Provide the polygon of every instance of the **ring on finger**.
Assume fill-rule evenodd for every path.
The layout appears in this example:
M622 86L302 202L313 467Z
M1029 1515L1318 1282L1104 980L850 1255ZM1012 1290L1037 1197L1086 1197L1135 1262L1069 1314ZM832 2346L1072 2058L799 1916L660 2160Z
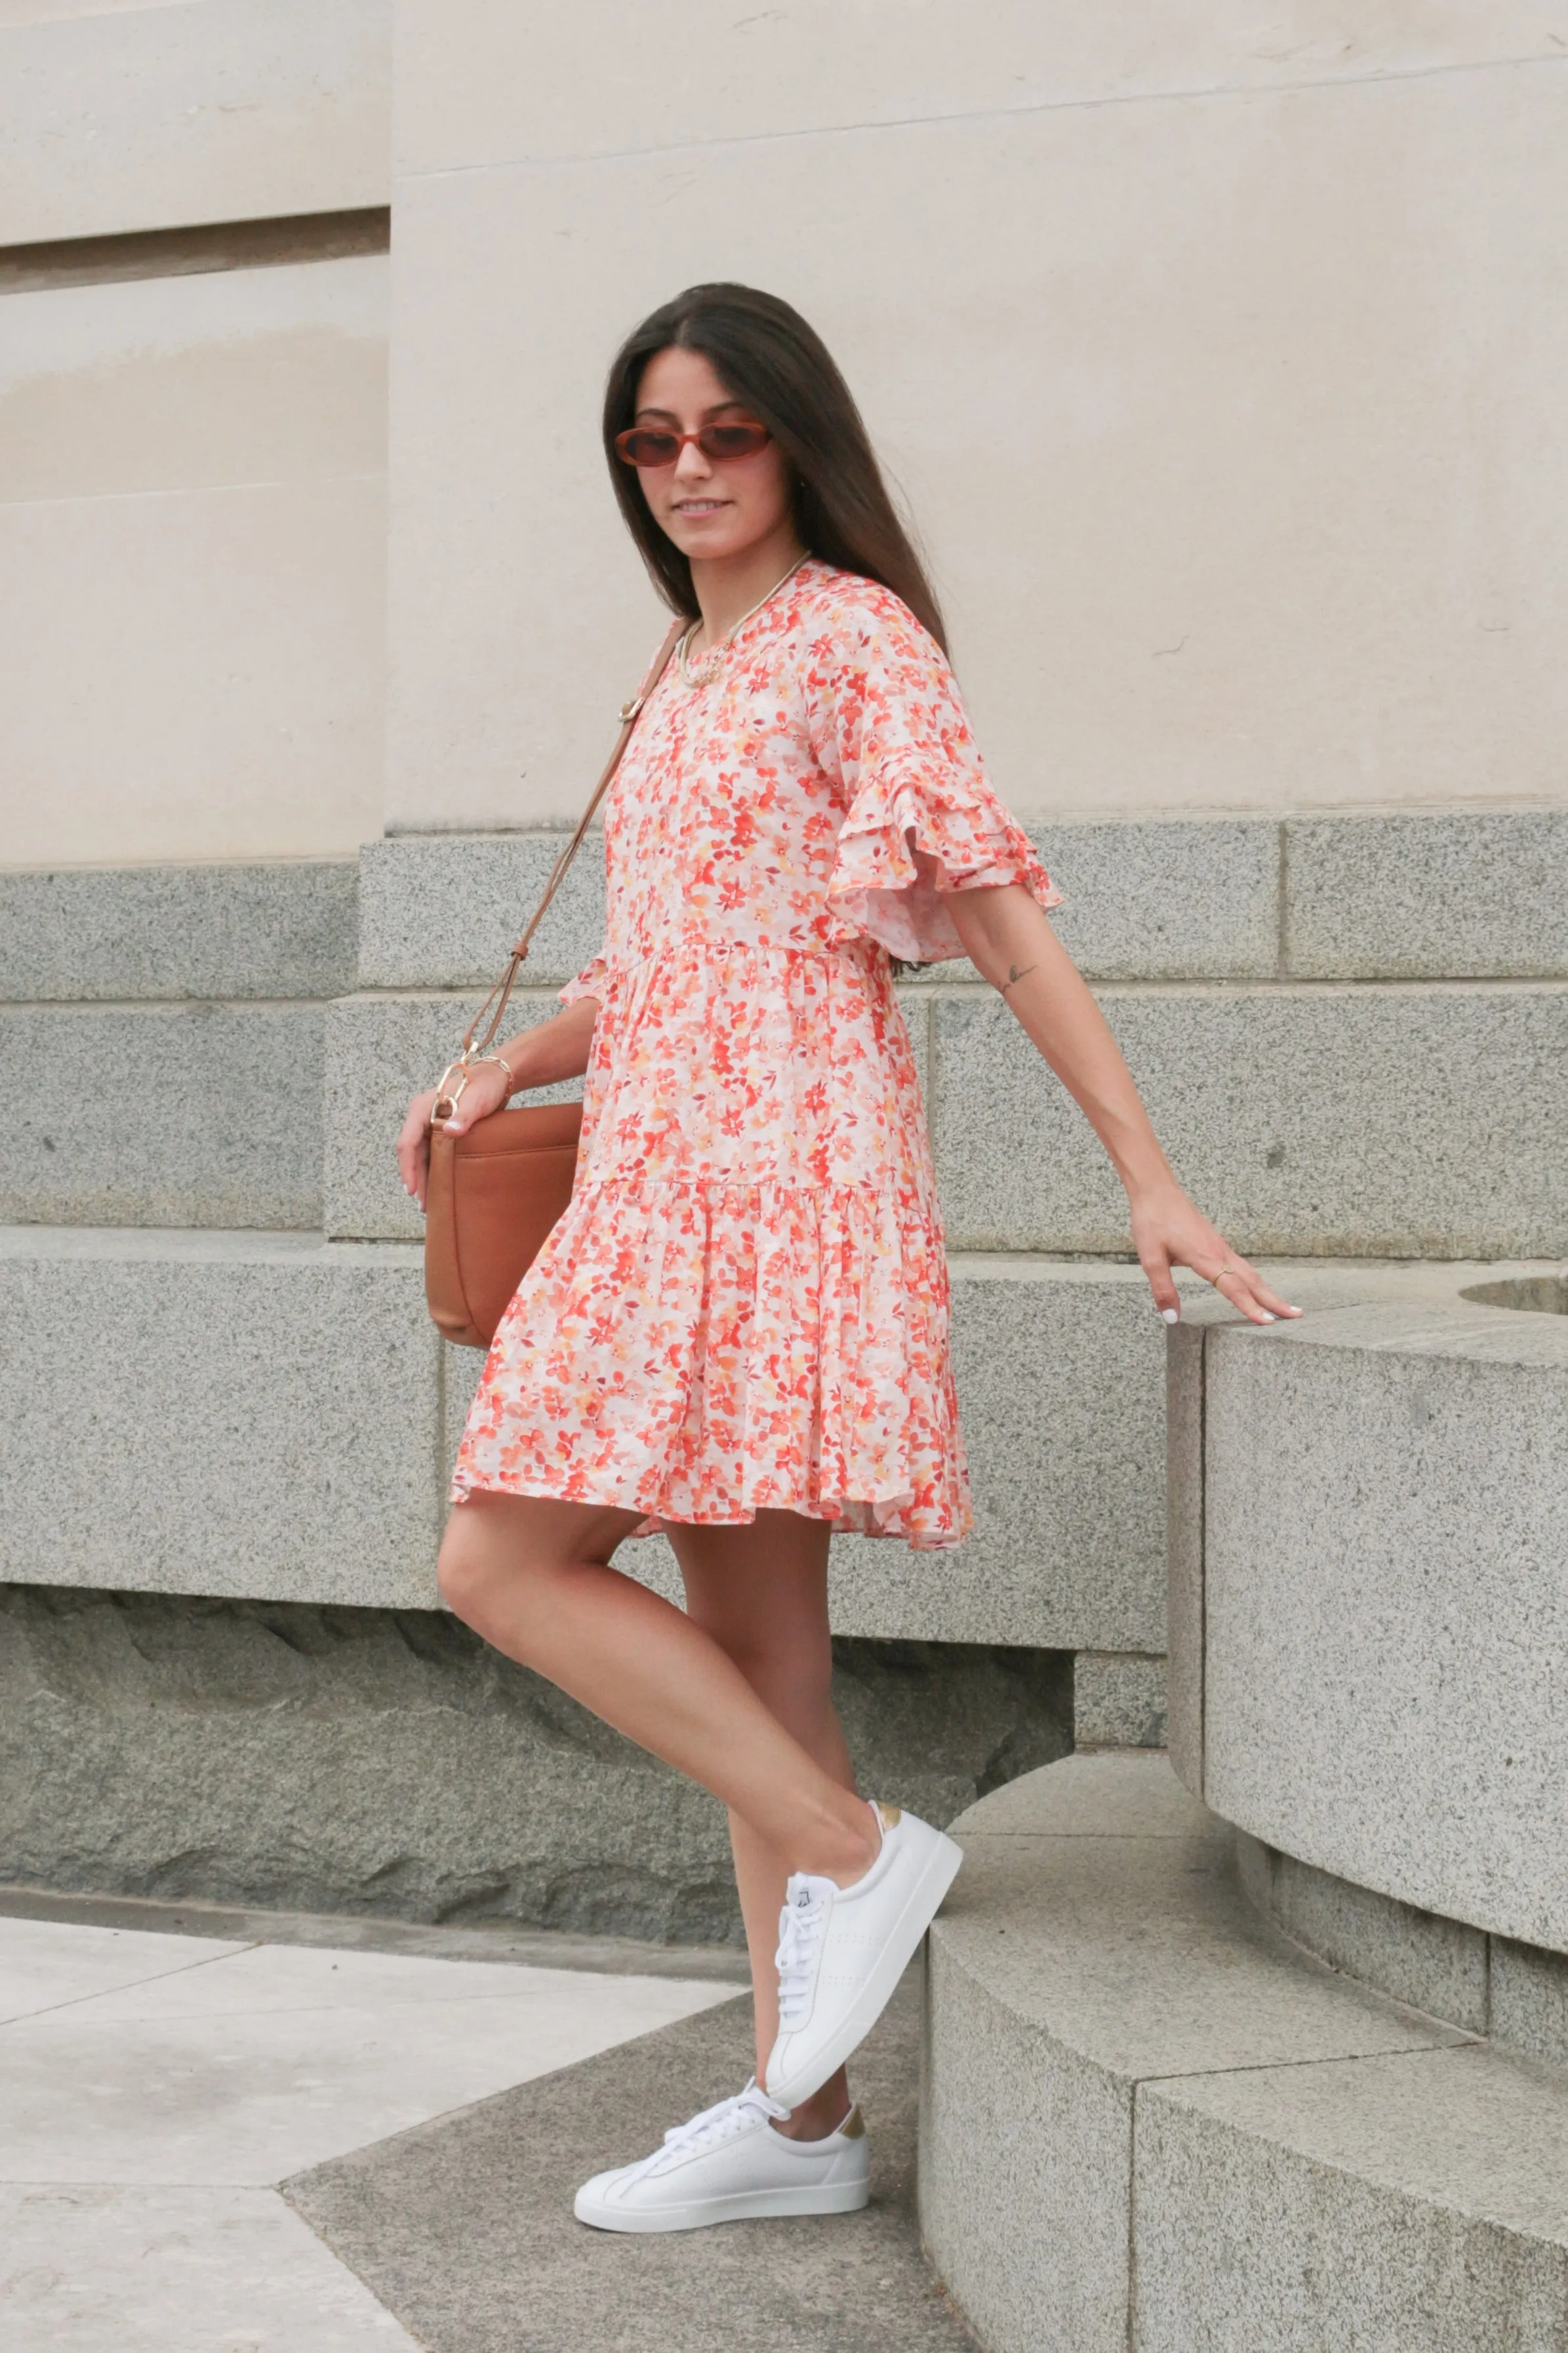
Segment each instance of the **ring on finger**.
M1211 1287L1217 1287L1227 1274L1237 1274L1241 1271L1227 1260L1211 1280Z

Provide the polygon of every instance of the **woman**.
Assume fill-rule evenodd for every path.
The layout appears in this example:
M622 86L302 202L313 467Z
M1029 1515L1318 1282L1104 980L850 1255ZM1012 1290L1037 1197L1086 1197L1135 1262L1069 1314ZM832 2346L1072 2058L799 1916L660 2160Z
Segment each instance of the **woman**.
M662 596L691 626L645 707L605 807L608 915L605 951L562 993L565 1010L477 1065L451 1127L460 1133L520 1091L586 1073L584 1138L574 1198L502 1320L467 1424L439 1569L444 1597L468 1624L726 1802L756 1998L757 2078L645 2158L584 2186L575 2211L610 2230L674 2230L750 2214L841 2211L866 2202L867 2142L843 2071L932 1917L961 1858L934 1829L860 1799L831 1700L826 1576L830 1533L849 1527L932 1549L959 1543L971 1517L948 1350L948 1289L928 1142L891 962L968 955L1082 1106L1128 1190L1133 1238L1161 1314L1178 1315L1173 1265L1194 1268L1255 1322L1291 1313L1181 1192L1107 1026L1045 916L1057 898L1026 839L991 793L944 656L938 605L889 501L850 394L819 339L786 304L742 287L689 289L631 335L610 372L605 445L625 518ZM684 1614L610 1567L617 1545L654 1525L668 1533L685 1581ZM423 1203L432 1092L416 1098L397 1147L405 1183Z

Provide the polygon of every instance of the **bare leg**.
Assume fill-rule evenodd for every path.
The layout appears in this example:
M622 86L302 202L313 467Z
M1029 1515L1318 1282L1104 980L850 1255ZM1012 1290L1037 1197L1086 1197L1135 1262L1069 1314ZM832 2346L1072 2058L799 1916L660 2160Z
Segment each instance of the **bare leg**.
M809 1871L851 1885L874 1862L879 1835L870 1811L780 1723L726 1651L699 1622L608 1566L613 1549L639 1522L632 1512L484 1493L455 1508L443 1543L438 1571L443 1593L455 1612L497 1648L542 1674L632 1739L711 1789L791 1871Z
M827 1604L828 1525L795 1514L764 1510L750 1526L703 1528L669 1524L667 1531L683 1573L689 1617L720 1645L774 1717L828 1775L852 1791L854 1772L831 1698L831 1652ZM778 1993L774 1955L789 1862L731 1808L729 1824L752 1973L759 2082L763 2079L778 2023ZM780 2127L794 2137L815 2140L836 2129L850 2107L847 2076L840 2069Z

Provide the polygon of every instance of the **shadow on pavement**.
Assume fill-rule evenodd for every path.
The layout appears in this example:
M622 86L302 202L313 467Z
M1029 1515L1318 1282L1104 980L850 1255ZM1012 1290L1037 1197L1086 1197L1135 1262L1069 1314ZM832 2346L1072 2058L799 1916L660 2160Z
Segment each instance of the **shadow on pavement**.
M432 2353L968 2353L973 2343L933 2281L921 2252L913 2206L920 1973L915 1966L857 2059L852 2076L872 2135L872 2203L858 2215L733 2223L694 2232L637 2236L599 2233L576 2223L570 2210L574 2186L595 2171L646 2155L668 2126L741 2087L752 2069L749 2000L737 2000L294 2178L283 2189L299 2212Z

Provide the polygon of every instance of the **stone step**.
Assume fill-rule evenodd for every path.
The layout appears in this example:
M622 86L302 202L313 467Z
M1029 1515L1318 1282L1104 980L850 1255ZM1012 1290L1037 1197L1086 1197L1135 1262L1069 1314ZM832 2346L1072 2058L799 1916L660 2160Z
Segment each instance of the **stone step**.
M1552 983L1110 986L1096 992L1179 1177L1237 1247L1251 1255L1447 1257L1553 1256L1568 1251L1568 986ZM933 1145L949 1243L956 1248L1102 1251L1128 1246L1125 1197L1086 1121L997 997L973 987L930 990L926 1061L934 1080Z
M7 1402L5 1442L0 1452L0 1579L22 1584L419 1608L433 1604L444 1356L423 1306L420 1253L407 1247L323 1245L318 1234L0 1227L0 1370Z
M1568 1107L1554 1072L1568 1069L1568 990L1488 990L1102 994L1102 1002L1181 1179L1236 1246L1251 1256L1554 1258L1568 1254ZM409 1099L454 1057L477 1000L425 997L310 1003L0 1008L0 1074L23 1109L0 1155L0 1216L52 1222L326 1228L341 1239L414 1238L420 1219L399 1185L393 1145ZM912 1008L917 1059L926 1078L938 1184L951 1248L1103 1255L1130 1249L1125 1198L1086 1122L993 999L970 989L936 992ZM523 1029L558 1010L553 995L518 998L512 1026ZM1267 1068L1295 1073L1287 1100L1245 1075ZM564 1101L582 1092L574 1081L531 1098Z
M1098 993L1180 1176L1238 1248L1253 1255L1520 1258L1568 1252L1568 984L1107 986ZM901 992L925 1092L948 1240L953 1250L1106 1253L1131 1248L1124 1197L1108 1160L1076 1106L990 989L973 984L912 985ZM412 1237L419 1219L399 1186L390 1147L409 1097L455 1054L479 998L426 992L354 995L335 1004L329 1017L326 1220L331 1233L358 1238ZM555 1012L555 992L530 987L514 999L519 1029Z
M1080 967L1092 980L1437 979L1568 976L1568 921L1562 879L1568 867L1568 809L1537 807L1443 813L1335 813L1279 820L1249 817L1065 821L1030 828L1037 849L1065 897L1054 923ZM550 828L528 834L407 835L368 844L362 854L361 986L369 988L466 987L487 983L537 898L564 832ZM603 856L590 840L541 933L529 969L538 983L563 980L598 949L603 916ZM962 967L933 967L940 979Z
M1554 838L1550 812L1468 821L1313 821L1285 858L1279 827L1262 821L1055 828L1041 841L1079 898L1059 921L1100 995L1181 1176L1239 1247L1255 1254L1548 1256L1568 1250L1568 997L1552 907L1527 855ZM0 1216L58 1222L326 1228L341 1238L411 1238L418 1221L396 1178L391 1145L408 1098L451 1057L560 843L553 834L393 840L366 847L362 871L324 861L0 877L0 1073L21 1111L0 1151ZM1100 1252L1126 1249L1125 1205L1110 1166L1076 1109L989 991L950 965L911 979L903 993L925 1086L949 1239L954 1249ZM517 1008L522 1024L553 1014L557 983L595 951L602 930L603 881L589 852L544 929ZM1409 875L1445 872L1467 850L1480 879L1468 928L1444 965ZM1358 841L1384 878L1405 859L1405 903L1392 892L1386 953L1371 955L1368 909L1343 881ZM1511 950L1493 919L1511 881L1521 913ZM356 912L361 990L351 993Z
M320 1003L192 1003L0 1007L0 1086L16 1111L0 1143L0 1219L96 1227L314 1229L322 1218L324 1010Z
M0 1003L330 998L354 987L360 895L357 860L305 859L0 872Z
M0 1228L0 1376L7 1391L7 1440L0 1454L0 1577L22 1582L396 1606L429 1606L448 1467L482 1358L439 1344L424 1307L422 1254L412 1243L330 1243L318 1235L24 1227ZM842 1537L834 1543L834 1621L846 1635L1011 1645L1097 1654L1084 1667L1085 1737L1102 1738L1135 1707L1148 1725L1163 1703L1156 1680L1166 1627L1166 1339L1139 1269L1122 1263L953 1255L954 1358L977 1511L974 1535L956 1552L913 1554L900 1543ZM1495 1267L1351 1268L1312 1263L1274 1267L1275 1279L1310 1310L1370 1297L1441 1305ZM658 1543L637 1546L634 1561L651 1584L673 1575ZM62 1450L62 1428L91 1439Z
M967 1860L931 1938L921 2158L921 2223L933 2261L988 2353L1310 2353L1363 2345L1383 2353L1554 2353L1568 2335L1568 2080L1334 1974L1279 1936L1246 1903L1235 1873L1232 1834L1179 1786L1163 1757L1126 1755L1066 1759L984 1798L953 1826Z
M20 1582L401 1607L433 1606L435 1552L449 1462L482 1359L440 1345L425 1312L421 1252L414 1245L324 1242L319 1236L18 1227L0 1229L0 1370L8 1399L6 1447L0 1453L0 1577ZM1158 1715L1164 1619L1163 1333L1135 1267L956 1260L955 1353L978 1507L975 1538L957 1553L911 1554L902 1544L843 1538L834 1546L835 1621L844 1634L1093 1651L1083 1692L1086 1728ZM637 1546L631 1564L653 1584L674 1576L660 1543Z
M1055 923L1083 971L1096 982L1568 978L1568 929L1561 878L1568 864L1568 811L1539 807L1443 814L1344 814L1296 818L1163 818L1066 822L1033 828L1037 847L1066 895ZM410 835L368 842L356 860L286 860L10 871L0 875L0 1002L334 997L358 987L376 990L469 990L488 985L536 900L566 833L549 828L508 835ZM602 853L590 840L540 933L528 968L533 985L555 987L598 950L604 922ZM962 965L925 973L936 983L964 976Z
M323 1002L353 985L359 881L355 861L300 860L0 874L0 1082L15 1109L0 1148L0 1218L98 1225L315 1228L321 1222Z

